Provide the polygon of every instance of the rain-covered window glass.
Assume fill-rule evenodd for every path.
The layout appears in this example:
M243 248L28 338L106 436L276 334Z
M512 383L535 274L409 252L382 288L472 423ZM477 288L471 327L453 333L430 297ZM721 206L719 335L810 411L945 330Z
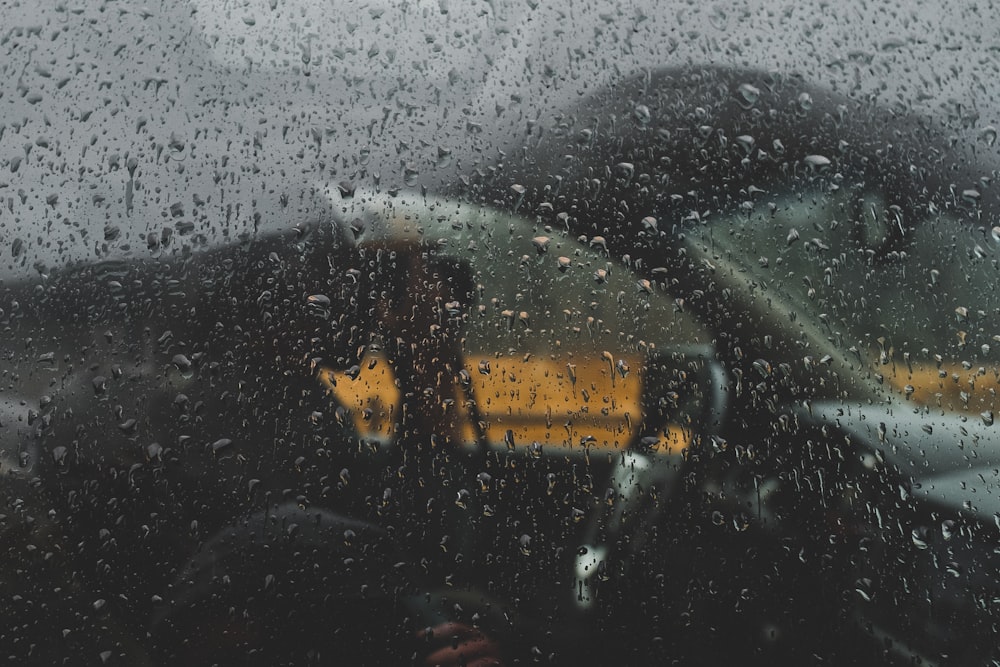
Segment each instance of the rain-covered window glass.
M995 665L1000 661L1000 436L997 431L1000 217L997 190L996 12L972 4L711 2L523 0L317 0L10 2L0 9L0 355L0 658L17 665L517 665L810 664Z
M947 405L950 410L963 411L978 405L984 420L990 421L996 392L975 390L978 378L986 375L995 335L996 307L990 307L998 267L994 256L996 240L964 210L933 211L905 226L899 206L888 205L882 196L833 186L826 190L815 186L799 193L763 197L754 208L715 220L703 238L702 252L711 251L715 260L723 262L738 288L756 292L774 309L786 311L788 318L805 317L797 326L817 327L830 351L845 350L871 365L880 383L884 381L921 404ZM917 298L904 298L903 288Z

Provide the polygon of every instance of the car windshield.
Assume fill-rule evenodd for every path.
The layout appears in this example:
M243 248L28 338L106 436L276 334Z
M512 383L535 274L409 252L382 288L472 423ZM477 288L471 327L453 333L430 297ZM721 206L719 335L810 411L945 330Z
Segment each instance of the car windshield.
M547 443L568 454L584 454L583 442L604 449L624 449L636 443L644 416L644 385L654 386L665 369L662 361L671 359L674 370L685 356L704 359L710 356L710 334L664 288L608 254L603 238L578 237L526 216L447 199L405 192L391 196L359 192L344 212L348 218L366 220L358 239L360 251L410 267L407 256L424 255L433 263L432 281L450 283L449 294L440 296L431 327L457 322L458 351L467 395L477 402L486 443L506 449L505 441ZM355 371L330 369L329 388L342 404L370 418L355 425L367 437L392 442L387 413L402 408L396 374L410 372L387 359L383 347L392 347L400 332L389 326ZM422 287L404 271L392 271L382 279L389 292ZM681 434L663 422L644 435L661 438L678 452ZM460 405L466 445L476 441L473 416Z
M464 330L466 348L473 353L599 354L610 349L639 353L658 348L667 350L685 345L704 345L710 342L705 331L662 284L645 278L644 266L631 267L608 254L604 237L578 237L569 231L520 214L506 213L493 208L406 192L393 197L356 195L365 204L347 209L349 218L362 210L373 220L374 229L360 243L380 238L433 248L436 254L467 266L474 285L475 311Z
M992 405L995 396L985 388L975 395L975 378L996 362L1000 309L994 287L1000 274L997 256L1000 234L974 222L967 210L933 211L921 220L904 220L900 211L878 194L835 186L824 189L815 187L792 193L760 194L756 201L729 215L715 215L701 234L692 235L710 248L713 259L728 262L728 269L739 273L743 286L771 302L775 318L794 330L796 318L809 318L832 349L847 350L860 361L870 362L875 373L916 400L929 403L945 400L952 409L968 407L971 395L974 404ZM993 376L978 382L983 386L996 380Z

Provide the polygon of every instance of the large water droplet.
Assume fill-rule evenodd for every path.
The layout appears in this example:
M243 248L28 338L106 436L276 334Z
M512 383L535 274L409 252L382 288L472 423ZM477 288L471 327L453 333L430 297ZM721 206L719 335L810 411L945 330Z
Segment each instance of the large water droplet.
M818 171L826 168L830 166L831 162L827 157L820 155L809 155L804 158L803 161L809 168Z
M997 128L991 125L983 129L980 133L979 138L991 147L996 143L998 133Z
M744 108L748 109L754 106L760 98L761 90L749 83L742 83L737 90L737 99Z

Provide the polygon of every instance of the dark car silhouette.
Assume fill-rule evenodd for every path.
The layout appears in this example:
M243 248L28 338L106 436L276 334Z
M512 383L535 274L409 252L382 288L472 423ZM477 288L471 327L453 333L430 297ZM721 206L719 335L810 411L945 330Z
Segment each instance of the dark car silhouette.
M18 390L2 399L4 464L26 505L46 508L45 519L23 527L25 544L44 541L43 556L20 565L39 590L17 594L18 644L34 659L78 649L92 659L280 664L411 661L478 656L463 633L474 631L493 642L482 656L562 664L873 661L973 664L995 659L997 470L994 276L998 269L990 172L931 121L831 93L791 76L709 67L661 70L626 79L573 104L521 137L496 136L496 159L487 167L410 190L344 181L287 221L279 209L244 238L208 237L184 251L167 237L150 240L150 254L49 268L37 279L15 270L0 290L0 310ZM454 639L425 632L450 621ZM62 635L61 618L80 629Z

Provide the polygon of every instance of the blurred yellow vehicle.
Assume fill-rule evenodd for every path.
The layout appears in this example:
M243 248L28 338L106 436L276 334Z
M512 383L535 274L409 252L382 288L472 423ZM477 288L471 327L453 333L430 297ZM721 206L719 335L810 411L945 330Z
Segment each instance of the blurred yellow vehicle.
M707 334L661 286L643 278L602 251L602 239L578 239L527 218L412 193L391 197L357 192L347 217L367 220L359 251L390 253L412 273L394 272L377 278L420 296L432 282L447 281L449 294L409 308L429 311L409 318L425 323L433 335L455 336L454 359L439 359L434 373L445 373L442 410L460 424L461 445L500 448L531 447L556 457L635 448L646 438L645 449L664 456L681 454L694 434L678 422L657 421L649 412L671 408L680 413L682 397L677 391L662 395L643 394L650 385L661 391L670 377L677 387L691 387L686 378L707 367ZM398 365L382 348L394 345L399 333L385 326L382 343L366 346L359 364L346 369L325 368L320 376L361 437L392 443L399 437L399 421L404 404L400 385L415 369ZM412 274L413 256L432 263L438 274L428 279Z

